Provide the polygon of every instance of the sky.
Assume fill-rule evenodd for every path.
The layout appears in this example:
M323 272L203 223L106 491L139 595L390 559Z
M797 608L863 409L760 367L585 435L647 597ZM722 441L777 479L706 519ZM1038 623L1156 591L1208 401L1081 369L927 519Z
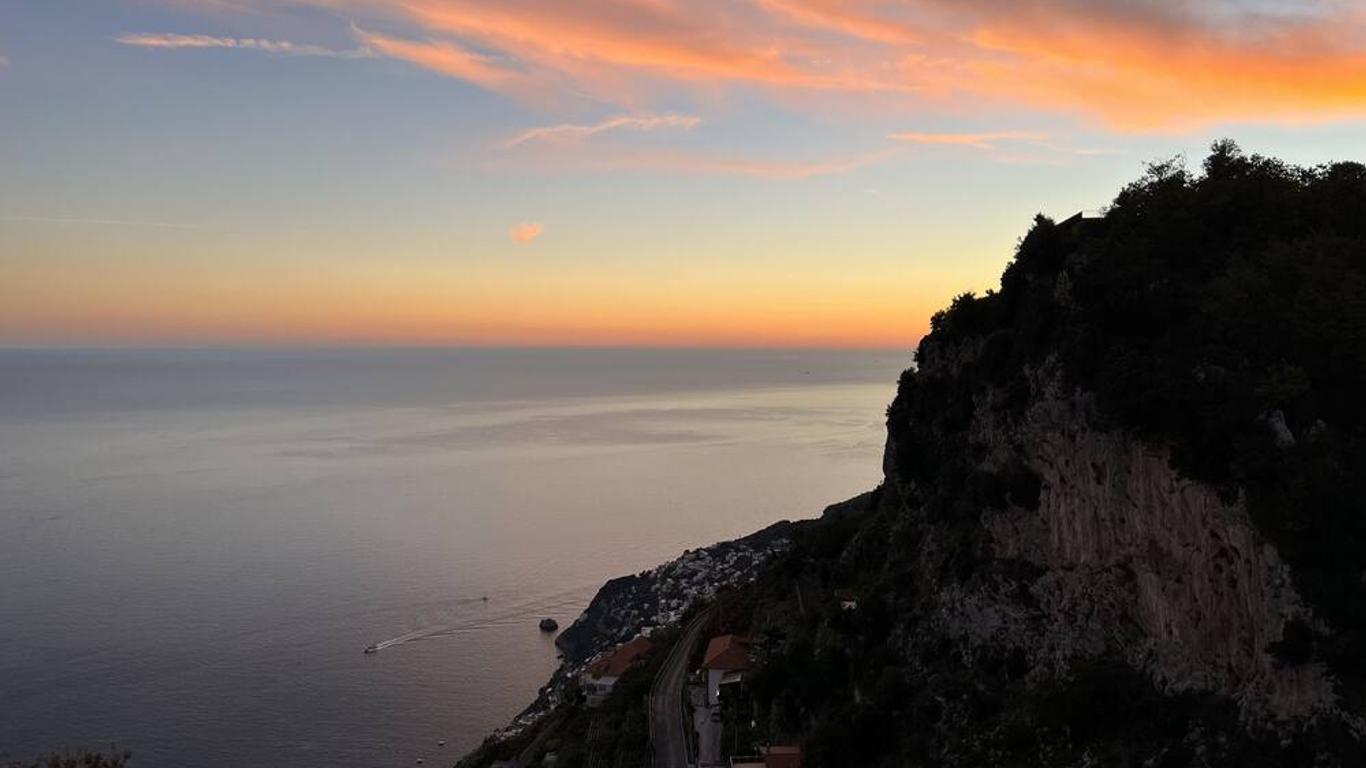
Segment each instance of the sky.
M991 289L1036 212L1059 218L1103 207L1151 162L1184 153L1195 166L1212 139L1232 137L1247 150L1307 164L1366 157L1366 8L1351 0L104 0L0 0L0 346L295 344L911 347L927 329L930 314L960 292Z

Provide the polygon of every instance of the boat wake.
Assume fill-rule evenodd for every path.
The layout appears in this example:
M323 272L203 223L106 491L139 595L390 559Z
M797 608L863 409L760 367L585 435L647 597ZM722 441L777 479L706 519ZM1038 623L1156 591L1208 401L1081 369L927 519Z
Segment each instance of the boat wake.
M417 621L422 627L397 636L376 642L365 648L365 654L371 654L414 641L446 637L498 628L522 625L535 627L535 621L547 614L569 609L582 609L591 597L591 589L571 589L537 599L494 608L492 603L484 599L464 600L462 604L479 603L473 610L477 615L470 616L470 608L455 609L449 607Z

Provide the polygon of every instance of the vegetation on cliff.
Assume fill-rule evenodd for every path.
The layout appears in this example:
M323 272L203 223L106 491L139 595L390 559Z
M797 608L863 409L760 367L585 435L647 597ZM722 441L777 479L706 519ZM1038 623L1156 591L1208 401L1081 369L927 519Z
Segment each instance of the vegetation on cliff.
M1366 689L1366 330L1366 167L1350 162L1306 169L1243 153L1230 141L1216 143L1197 176L1178 161L1155 164L1144 178L1122 190L1102 220L1061 225L1039 216L1003 276L1000 290L978 298L966 293L933 319L931 342L945 345L980 338L984 352L968 372L950 382L928 380L911 371L903 378L891 426L922 423L948 399L956 407L938 418L965 420L973 395L988 387L1003 387L1025 400L1027 371L1052 357L1062 362L1071 385L1096 393L1104 411L1122 427L1149 441L1171 445L1175 467L1191 478L1215 485L1231 498L1244 496L1257 527L1293 566L1297 586L1329 626L1315 629L1299 624L1276 650L1287 662L1327 661L1341 682L1340 693L1359 704ZM928 432L907 427L899 431L901 470L911 474L945 470L917 441ZM966 477L940 484L943 502L977 510L997 490L971 486Z
M125 768L129 763L132 754L126 751L107 754L84 750L74 751L54 752L38 757L31 761L4 761L0 763L5 768Z

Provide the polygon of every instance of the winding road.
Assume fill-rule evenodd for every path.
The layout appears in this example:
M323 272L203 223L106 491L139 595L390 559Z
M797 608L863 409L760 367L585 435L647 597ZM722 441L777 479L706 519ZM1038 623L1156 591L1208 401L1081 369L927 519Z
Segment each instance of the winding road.
M656 676L650 692L650 734L653 751L653 768L688 768L690 764L688 757L687 721L684 716L683 695L688 672L688 663L698 643L711 612L709 608L696 616L686 627L678 642L674 644Z

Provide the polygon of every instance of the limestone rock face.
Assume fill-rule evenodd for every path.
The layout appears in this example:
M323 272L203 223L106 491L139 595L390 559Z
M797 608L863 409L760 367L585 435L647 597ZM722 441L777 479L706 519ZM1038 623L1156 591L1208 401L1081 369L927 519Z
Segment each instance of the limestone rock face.
M1339 707L1331 677L1321 663L1284 664L1271 653L1290 621L1321 627L1296 590L1292 571L1253 525L1241 499L1224 499L1216 489L1185 478L1171 466L1168 448L1150 444L1108 423L1090 394L1064 386L1060 367L1051 361L1026 373L1027 386L1010 393L1003 387L968 388L984 347L979 340L956 345L922 344L918 372L890 411L882 510L900 521L900 539L909 542L921 587L920 607L906 629L908 655L946 638L967 657L1025 656L1031 680L1064 679L1073 666L1094 658L1122 659L1168 693L1211 693L1230 699L1248 725L1299 727L1323 714L1355 721ZM1037 483L1037 494L964 509L941 501L972 496L964 486L944 485L957 461L969 477L1009 478L1025 471Z
M1258 536L1240 502L1226 503L1214 490L1183 478L1169 466L1167 451L1143 443L1121 432L1099 428L1088 396L1063 396L1047 385L1018 427L1002 431L988 423L975 424L975 433L995 451L1009 450L1002 440L1010 441L1042 483L1037 510L1010 508L983 516L992 551L997 557L1023 560L1043 569L1029 589L1043 618L1038 657L1060 668L1074 656L1113 650L1152 674L1157 683L1172 690L1203 690L1224 693L1240 703L1245 715L1256 721L1306 717L1334 707L1333 687L1320 665L1287 666L1278 663L1268 651L1292 617L1312 621L1294 588L1290 572L1273 547Z

